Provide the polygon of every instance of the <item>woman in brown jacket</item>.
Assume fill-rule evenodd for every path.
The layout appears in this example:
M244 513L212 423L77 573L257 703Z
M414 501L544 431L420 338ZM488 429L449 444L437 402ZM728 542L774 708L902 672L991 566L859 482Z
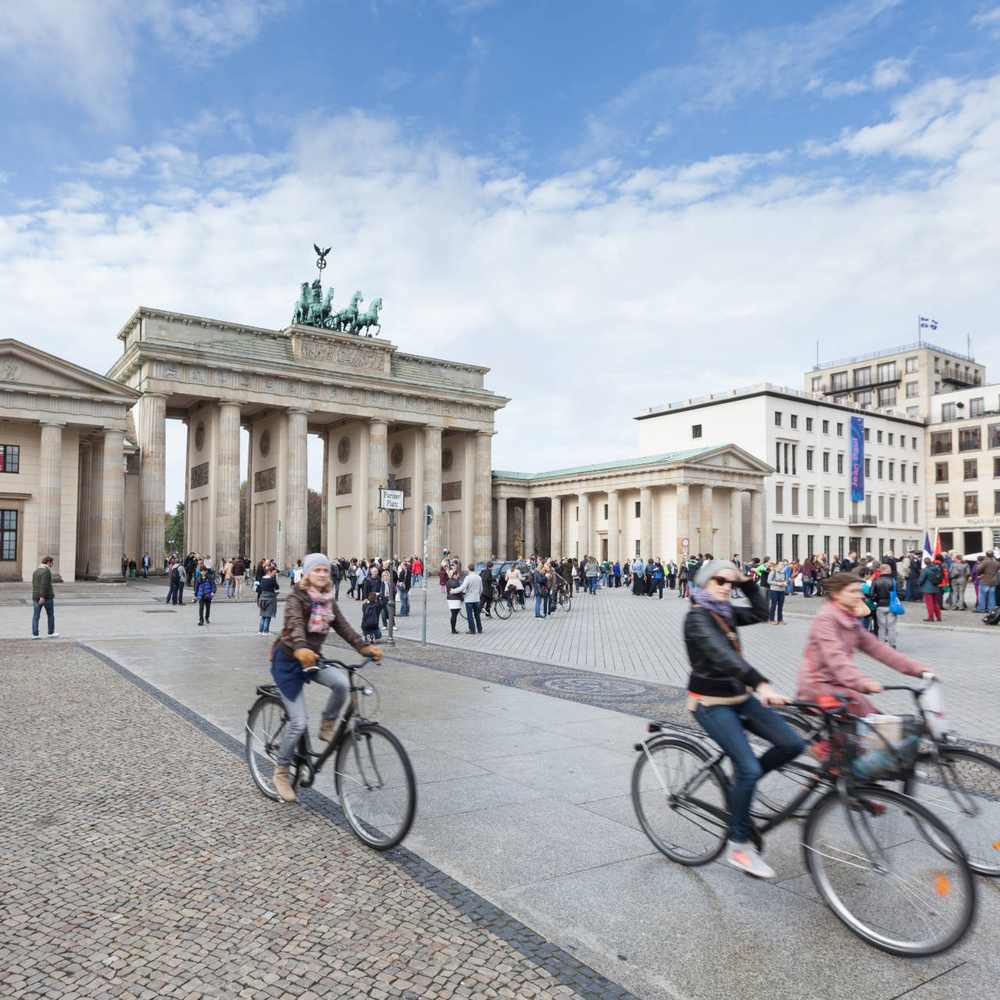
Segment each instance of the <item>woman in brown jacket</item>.
M288 779L294 749L309 723L303 685L314 679L332 690L324 712L318 739L328 741L333 738L337 720L349 696L349 682L339 670L333 667L317 667L321 648L332 627L343 639L360 653L377 661L382 658L382 651L376 646L366 645L364 640L347 622L334 600L334 589L330 577L330 562L324 554L313 553L304 557L302 578L286 600L284 626L271 654L271 672L290 718L277 753L273 785L284 802L295 802L296 795Z

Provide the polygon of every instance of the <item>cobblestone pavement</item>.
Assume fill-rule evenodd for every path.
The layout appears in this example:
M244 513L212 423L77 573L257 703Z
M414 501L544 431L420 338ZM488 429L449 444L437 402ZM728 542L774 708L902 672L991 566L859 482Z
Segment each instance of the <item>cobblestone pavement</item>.
M0 766L0 807L3 811L5 849L0 866L0 995L21 998L247 998L390 997L627 998L626 993L404 849L385 857L369 851L332 822L320 796L312 795L316 808L282 809L248 792L245 764L209 735L84 651L59 643L6 642L1 717L8 738Z

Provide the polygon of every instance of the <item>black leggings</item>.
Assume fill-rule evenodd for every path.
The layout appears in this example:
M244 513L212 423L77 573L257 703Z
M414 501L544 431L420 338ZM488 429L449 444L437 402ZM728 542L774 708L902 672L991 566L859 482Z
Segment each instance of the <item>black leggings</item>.
M456 632L456 624L459 616L461 612L461 608L457 609L453 609L450 611L451 619L451 628L452 632Z

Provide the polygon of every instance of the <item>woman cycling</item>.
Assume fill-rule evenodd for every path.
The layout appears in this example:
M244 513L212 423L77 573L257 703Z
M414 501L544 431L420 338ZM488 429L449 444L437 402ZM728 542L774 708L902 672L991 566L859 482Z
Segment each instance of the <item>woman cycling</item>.
M334 600L334 589L330 577L330 562L324 554L312 553L303 559L302 578L286 600L284 624L280 637L272 648L271 670L289 719L277 753L273 784L283 802L296 802L296 795L289 781L289 768L295 748L308 723L304 685L313 679L332 690L324 711L318 738L327 742L333 738L337 719L349 696L350 686L346 677L335 667L317 667L321 647L331 628L360 653L378 661L383 653L377 646L369 645L349 625Z
M790 699L774 690L766 679L744 659L735 627L768 621L768 609L754 579L744 577L732 562L714 559L703 564L695 574L690 592L693 607L684 620L684 637L691 667L688 708L705 731L732 759L735 775L729 798L730 834L724 859L731 865L759 878L772 878L776 873L762 861L753 842L757 837L750 818L750 806L756 784L762 775L795 758L803 750L803 741L779 715L765 706L789 703ZM757 759L743 730L747 729L773 745ZM736 607L729 601L735 587L741 588L752 607Z
M821 589L829 599L816 614L811 625L802 661L799 668L797 699L834 707L834 696L841 695L852 698L851 713L864 716L878 711L865 695L884 691L884 685L861 674L854 662L854 653L857 649L903 674L917 677L932 672L927 666L901 653L866 630L862 623L870 614L862 588L862 582L854 573L838 572L822 581Z

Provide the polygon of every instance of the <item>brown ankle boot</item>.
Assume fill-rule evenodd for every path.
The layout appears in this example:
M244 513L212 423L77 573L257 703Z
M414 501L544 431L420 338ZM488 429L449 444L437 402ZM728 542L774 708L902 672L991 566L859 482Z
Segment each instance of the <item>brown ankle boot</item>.
M296 794L289 781L289 766L276 766L272 780L275 789L282 800L287 803L296 802L297 798Z
M318 740L329 742L332 741L336 727L336 720L328 720L323 716L318 734Z

